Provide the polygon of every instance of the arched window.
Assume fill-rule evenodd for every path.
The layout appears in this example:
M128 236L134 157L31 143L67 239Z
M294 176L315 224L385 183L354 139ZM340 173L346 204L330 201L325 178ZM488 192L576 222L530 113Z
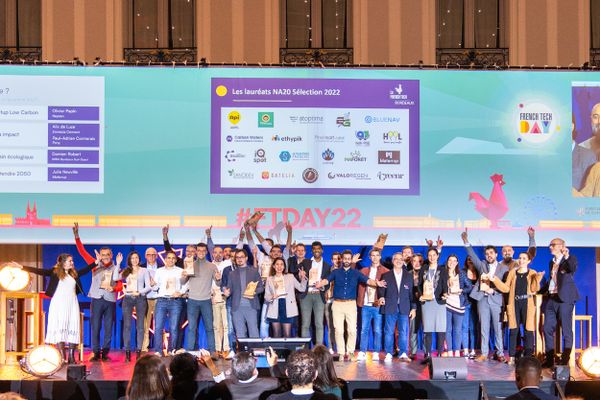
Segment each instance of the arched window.
M159 62L163 61L192 62L196 60L195 20L195 0L128 0L125 33L125 42L127 46L124 50L124 57L126 61L133 62Z
M508 41L506 35L507 5L505 0L437 0L437 35L436 39L437 45L437 63L443 65L448 64L473 65L507 65L509 53L507 46Z
M32 61L40 61L42 57L41 36L41 0L0 0L0 59L4 60L21 61L19 60Z
M352 63L353 59L351 39L351 0L280 0L280 13L281 29L280 40L281 44L280 59L282 63L306 63L313 62L334 63Z

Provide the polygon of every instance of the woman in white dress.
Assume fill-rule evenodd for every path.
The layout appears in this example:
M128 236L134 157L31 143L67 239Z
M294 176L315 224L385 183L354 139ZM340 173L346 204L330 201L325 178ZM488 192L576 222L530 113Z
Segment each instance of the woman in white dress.
M48 321L45 338L45 343L57 345L63 357L68 360L68 364L75 364L75 350L80 341L80 312L77 295L83 293L82 287L79 277L91 271L99 261L99 253L95 262L80 270L75 270L72 255L64 253L58 256L57 261L52 269L40 269L32 267L23 266L15 262L10 265L32 273L50 278L45 294L51 298L48 315ZM68 347L68 356L65 352Z

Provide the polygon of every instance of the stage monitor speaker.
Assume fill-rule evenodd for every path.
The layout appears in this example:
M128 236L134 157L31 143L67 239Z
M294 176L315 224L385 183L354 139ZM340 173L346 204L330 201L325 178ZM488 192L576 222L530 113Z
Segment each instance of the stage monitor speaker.
M465 359L461 357L432 357L430 365L430 378L438 380L465 380L467 377L467 364Z
M80 381L85 379L86 375L86 367L83 363L79 365L68 365L67 368L67 380L72 381Z
M557 380L558 381L569 381L570 379L570 367L567 365L556 365L554 371L553 375L553 379Z
M267 338L263 339L257 338L239 338L237 341L237 351L245 351L253 353L258 358L257 367L260 367L269 366L264 359L267 348L272 347L278 357L278 362L284 362L291 352L299 349L308 348L311 340L310 338L292 337L294 338Z

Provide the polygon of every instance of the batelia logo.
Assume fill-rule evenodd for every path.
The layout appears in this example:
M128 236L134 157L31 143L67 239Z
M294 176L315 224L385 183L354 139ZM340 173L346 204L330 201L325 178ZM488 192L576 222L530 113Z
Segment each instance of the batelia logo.
M400 151L378 151L378 164L388 164L386 165L395 164L400 164Z
M331 161L334 159L335 155L333 151L331 149L327 148L322 154L322 156L323 160L327 161Z
M231 124L236 125L240 122L241 118L241 116L239 112L235 111L231 111L228 115L228 119Z
M317 170L313 168L308 168L303 171L302 177L303 175L303 180L308 183L313 183L318 180L319 175Z
M291 157L291 154L287 151L282 151L279 155L279 157L282 162L286 162L290 161Z
M269 179L269 171L263 171L261 177L262 175L262 179L265 180Z
M274 113L272 112L259 112L258 115L258 127L261 128L273 128L274 126Z
M541 143L550 139L554 134L561 129L557 120L557 116L550 107L542 103L521 103L518 107L518 128L519 136L517 140L520 142L523 140L533 143Z
M343 115L336 118L336 123L338 127L342 126L345 127L350 127L351 125L350 113L349 112L344 114Z

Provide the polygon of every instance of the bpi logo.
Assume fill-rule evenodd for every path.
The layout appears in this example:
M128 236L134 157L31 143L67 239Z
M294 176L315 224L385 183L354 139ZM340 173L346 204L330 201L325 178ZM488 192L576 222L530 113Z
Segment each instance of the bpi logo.
M519 131L518 141L524 140L533 143L541 143L550 139L554 134L561 129L557 120L557 116L550 107L542 103L528 103L530 104L519 103L518 120L518 133Z
M228 119L231 124L236 125L240 122L241 118L241 116L239 112L235 111L231 111L228 115Z

